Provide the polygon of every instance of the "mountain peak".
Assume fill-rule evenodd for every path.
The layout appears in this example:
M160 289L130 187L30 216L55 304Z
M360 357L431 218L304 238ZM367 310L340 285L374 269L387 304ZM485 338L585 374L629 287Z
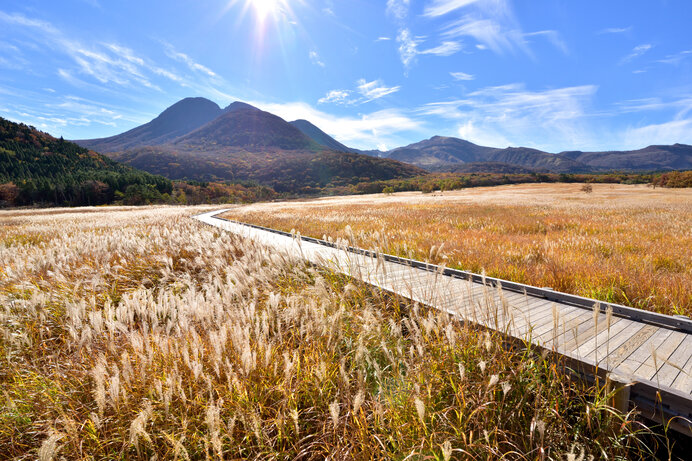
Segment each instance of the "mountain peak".
M222 115L194 131L181 137L175 141L176 144L239 147L256 150L262 150L268 148L274 148L290 150L301 149L313 149L318 148L318 144L297 128L276 115L266 112L244 103L236 102L227 107Z
M181 100L168 107L155 118L147 123L121 134L106 138L76 141L77 144L102 153L116 152L144 145L161 145L200 127L221 115L222 111L217 104L203 97L189 97Z
M231 112L242 110L261 110L251 105L244 102L239 101L235 101L228 105L228 106L222 111L226 113Z

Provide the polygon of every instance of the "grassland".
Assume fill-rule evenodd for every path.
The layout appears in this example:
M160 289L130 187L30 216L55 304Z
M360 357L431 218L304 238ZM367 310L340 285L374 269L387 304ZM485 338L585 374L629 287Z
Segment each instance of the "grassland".
M362 197L338 197L305 202L267 203L235 208L226 217L317 237L343 238L358 246L377 249L388 253L430 261L487 275L664 313L692 316L692 189L652 189L645 186L593 184L592 193L583 192L581 184L527 184L428 194L408 193Z
M0 212L0 459L404 459L537 459L644 458L665 447L666 439L652 436L631 414L620 415L608 406L610 396L602 388L572 381L557 360L526 345L504 348L500 338L449 318L291 259L189 219L204 208L170 208L162 207Z

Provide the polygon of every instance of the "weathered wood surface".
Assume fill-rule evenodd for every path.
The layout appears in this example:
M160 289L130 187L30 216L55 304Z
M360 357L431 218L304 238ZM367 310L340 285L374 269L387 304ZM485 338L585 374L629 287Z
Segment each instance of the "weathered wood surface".
M611 373L633 383L631 397L638 406L648 406L652 413L662 409L665 417L678 416L692 420L692 333L686 321L656 314L643 316L632 309L618 306L610 308L623 315L608 314L606 308L594 309L585 308L586 304L599 305L598 301L582 299L577 306L570 302L570 295L548 291L542 296L541 290L531 286L519 293L511 282L495 281L494 286L475 275L470 279L463 279L444 274L443 268L432 270L406 265L381 256L375 257L319 242L217 218L223 210L195 216L200 221L254 240L270 248L330 269L429 306L446 311L463 319L501 332L513 338L525 340L563 355L582 368L582 373L602 376ZM692 426L684 422L676 428L692 435Z

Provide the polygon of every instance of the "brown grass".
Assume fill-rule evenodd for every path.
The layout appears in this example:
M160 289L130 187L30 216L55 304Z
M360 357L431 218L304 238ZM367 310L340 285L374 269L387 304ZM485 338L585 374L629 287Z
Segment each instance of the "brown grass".
M187 216L200 209L150 208L79 213L63 210L29 216L4 217L0 232L0 267L3 271L0 287L0 459L347 459L451 459L582 459L577 455L623 458L651 457L646 429L629 415L615 413L603 388L569 380L560 363L526 345L505 349L500 338L436 313L263 249L255 244L192 221Z
M643 186L594 184L592 193L584 193L580 184L532 184L466 190L433 194L407 193L361 197L340 197L304 202L268 203L235 208L226 217L317 237L328 236L349 239L353 245L376 247L385 252L425 260L442 248L435 262L445 262L450 266L517 282L547 287L583 296L669 314L692 315L692 190L652 190Z

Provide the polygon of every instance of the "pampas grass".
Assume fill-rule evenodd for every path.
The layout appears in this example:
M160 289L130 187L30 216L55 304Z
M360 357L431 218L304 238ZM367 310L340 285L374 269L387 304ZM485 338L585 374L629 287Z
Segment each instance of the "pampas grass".
M577 445L579 456L643 457L652 454L641 436L649 431L629 415L621 415L609 408L602 389L571 380L560 364L533 350L530 344L506 348L501 337L340 276L199 223L188 217L204 209L154 207L131 209L58 210L3 216L0 228L0 307L0 459L305 459L384 459L412 457L489 459L505 456L513 459L562 458L573 456Z

